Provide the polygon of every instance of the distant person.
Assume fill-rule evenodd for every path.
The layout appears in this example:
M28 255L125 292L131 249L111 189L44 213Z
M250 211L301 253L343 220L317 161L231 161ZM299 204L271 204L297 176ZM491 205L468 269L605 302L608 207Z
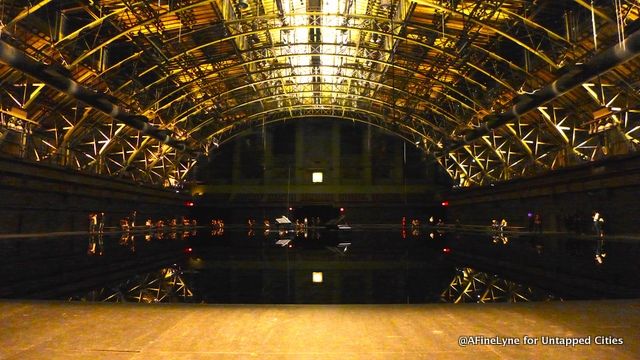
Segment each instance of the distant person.
M602 237L604 236L603 226L604 224L604 218L596 211L595 210L592 217L593 221L593 227L595 231L597 236Z
M96 232L97 224L97 213L90 213L89 216L89 233L93 234L94 233Z
M130 215L129 219L129 223L131 228L135 227L136 218L137 214L136 210L133 210Z
M533 228L534 232L541 233L542 233L542 220L540 214L536 213L533 218Z
M120 224L121 226L121 230L124 232L128 232L130 228L129 221L130 220L126 217L122 219L121 218Z
M499 227L501 235L503 235L504 231L506 228L508 224L506 219L504 218L503 218L500 223Z
M106 221L104 212L101 212L99 217L98 224L98 232L102 234L104 231L105 223Z
M492 219L491 224L491 229L494 231L498 230L499 225L498 224L497 220L496 219Z

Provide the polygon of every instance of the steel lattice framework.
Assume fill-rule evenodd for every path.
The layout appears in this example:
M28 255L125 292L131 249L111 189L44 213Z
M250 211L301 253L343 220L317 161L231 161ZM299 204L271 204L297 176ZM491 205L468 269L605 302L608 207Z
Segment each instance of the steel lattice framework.
M82 296L69 298L72 300L76 300L96 302L127 302L150 303L183 302L194 302L194 295L191 288L184 279L184 275L182 271L179 267L174 266L161 269L155 272L140 275L111 287L93 290Z
M613 46L639 27L640 5L636 0L567 1L563 2L452 0L170 0L33 1L2 0L0 40L27 54L56 76L66 77L95 92L95 96L140 117L155 129L187 144L192 151L185 151L118 120L10 66L0 65L0 151L39 161L46 161L83 170L169 186L183 182L198 159L197 153L207 153L250 128L292 118L317 117L358 121L381 127L432 154L459 186L480 185L534 174L603 157L635 151L640 143L640 62L637 58L619 66L460 147L442 150L478 126L487 115L504 112L516 102L553 81L576 64L586 63L599 52Z
M458 268L453 278L449 285L441 294L440 298L442 302L455 303L468 303L521 302L563 300L538 289L524 285L470 268Z

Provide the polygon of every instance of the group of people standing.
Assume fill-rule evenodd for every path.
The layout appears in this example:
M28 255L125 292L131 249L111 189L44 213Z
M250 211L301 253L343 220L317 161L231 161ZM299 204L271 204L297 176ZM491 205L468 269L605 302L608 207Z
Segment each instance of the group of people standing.
M104 230L106 222L106 216L104 212L93 212L89 214L89 234L101 233L100 234L104 233ZM127 231L131 228L135 226L135 221L137 212L135 210L131 212L130 216L124 218L120 220L120 224L123 231Z
M183 216L180 222L174 218L165 222L165 220L154 221L151 219L147 219L144 225L147 230L148 230L154 227L158 228L162 228L166 225L173 227L181 226L186 227L196 227L197 223L195 219L190 220ZM91 234L104 232L106 221L106 217L104 212L93 212L89 214L89 233ZM128 216L121 218L119 222L120 228L123 232L127 232L136 228L137 211L133 210Z
M98 233L102 233L104 232L105 222L105 214L104 212L96 213L90 213L89 216L89 233L92 234Z

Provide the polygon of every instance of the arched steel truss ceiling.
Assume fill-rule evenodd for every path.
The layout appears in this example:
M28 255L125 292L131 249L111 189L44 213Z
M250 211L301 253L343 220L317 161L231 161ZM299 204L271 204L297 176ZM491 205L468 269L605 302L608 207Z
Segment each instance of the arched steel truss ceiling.
M138 73L142 76L156 70L163 65L180 60L182 56L225 42L263 33L263 32L276 30L281 31L303 28L312 29L317 28L321 29L326 28L337 30L356 30L384 36L392 36L388 33L378 30L344 26L331 26L310 25L306 26L276 26L266 29L246 31L228 36L195 46L175 55L162 64L154 65ZM406 42L446 56L453 59L458 58L457 54L399 34L394 34L392 39ZM525 70L491 51L482 47L472 44L471 46L487 56L504 64L515 70L519 71L528 76ZM487 70L476 64L469 62L464 64L491 78L503 86L512 90L510 85ZM128 62L133 61L140 57L144 52L140 51L114 65L102 72L99 76L106 76L109 72L118 70ZM140 91L147 91L167 81L180 75L179 73L171 73L144 87ZM433 33L440 35L437 30L433 28L414 26ZM134 82L130 81L121 86L118 90L123 91ZM531 49L535 55L550 60L538 51ZM216 28L217 24L197 31L201 32ZM77 59L74 63L94 52L92 50ZM448 38L452 40L457 39L456 35L444 34ZM265 19L274 20L274 16L264 16ZM167 41L179 41L177 36ZM316 43L313 45L336 45L330 44ZM103 42L96 50L107 45ZM458 69L448 69L456 74ZM379 20L388 21L388 19L380 18L373 18ZM246 52L256 51L261 49L252 49ZM376 51L383 51L385 50L369 48ZM283 47L287 45L280 45L274 47ZM235 60L231 56L228 60ZM245 65L242 63L234 66ZM475 81L467 77L467 80ZM558 67L554 62L553 66ZM215 73L221 70L216 69ZM458 74L464 77L464 74Z
M482 109L482 106L476 100L454 88L448 84L442 81L436 79L428 78L428 75L408 68L395 63L369 59L364 57L352 56L340 56L338 57L358 61L368 61L385 66L389 66L407 73L414 76L422 76L449 90L463 99L459 99L442 91L436 91L451 100L460 103L460 105L470 110ZM307 56L303 54L295 54L289 56L267 57L249 61L226 68L228 70L248 65L259 63L266 60L272 60L280 58L293 58ZM337 75L333 77L338 77L347 80L361 80L366 81L366 78L353 78ZM265 73L271 73L275 70L264 69L266 70L251 73L254 75L259 75ZM220 80L215 81L210 85L215 85L230 79L225 78ZM396 76L395 80L411 79L411 77ZM371 74L380 73L380 72L366 70L362 71ZM247 73L234 76L235 78L246 77ZM334 66L327 66L324 68L333 68L340 69L340 67ZM313 67L311 66L302 66L295 69ZM310 76L308 75L296 75L299 76ZM423 101L428 101L428 99L423 99ZM324 76L333 76L331 75L321 75ZM232 88L230 91L236 90ZM391 79L386 80L391 81Z
M324 75L324 77L344 79L351 81L351 80L391 90L401 98L428 103L432 111L445 117L454 123L461 124L457 118L433 102L430 102L419 96L400 89L395 88L391 85L378 81L362 78L351 77L340 75ZM234 93L256 85L260 85L266 83L298 78L305 75L287 75L285 76L276 76L264 80L260 80L231 89L215 95L206 100L214 100ZM178 93L178 89L166 95L151 105L146 109L164 109L192 93L187 92L176 98L172 99L160 106L160 103L170 97ZM173 118L178 121L182 118L194 114L187 111L197 108L203 108L207 105L197 105ZM211 83L212 86L225 80L216 80ZM247 76L243 74L235 76L237 79ZM257 74L263 73L263 71L254 73ZM405 78L399 79L400 80L407 80Z
M271 21L269 30L294 30L300 26L283 26L280 22L280 17L277 13L247 18L224 21L212 24L196 30L193 32L206 32L223 25L229 28L255 22L257 23ZM147 25L152 25L156 19L148 19L102 42L97 46L87 51L73 61L70 65L77 65L101 49ZM539 51L522 41L488 23L470 17L469 20L480 26L491 30L529 51L552 66L558 66L555 62ZM268 29L258 29L260 30L243 31L187 49L182 53L175 55L167 60L174 61L186 54L226 41L243 36L257 34ZM101 25L104 21L120 12L124 12L127 8L123 7L91 23L60 40L57 45L64 45L82 33ZM379 21L376 25L398 26L403 23L390 21L388 18L363 14L348 14L348 19L370 20ZM360 30L381 35L389 35L389 33L373 29L343 26L306 25L305 28L333 28L337 30ZM568 45L570 44L567 40L542 26L517 14L517 18L543 31L554 39ZM434 27L407 21L405 25L457 40L455 36L442 32ZM412 44L429 48L436 51L443 51L397 33L394 37ZM464 17L464 14L439 5L434 2L424 2L425 6L432 7L436 9ZM204 1L189 5L184 8L177 9L158 14L159 17L175 14L203 3L209 3L215 1ZM301 17L327 15L321 12L302 12L294 14ZM495 54L489 50L477 45L472 44L471 47L483 52L490 56ZM187 32L166 40L177 41L179 37L193 35ZM335 16L345 16L340 13ZM147 70L154 70L154 67ZM424 1L416 1L420 3Z
M591 5L581 0L550 6L558 9L547 10L538 4L515 1L457 1L417 0L415 4L402 0L335 0L322 5L320 1L303 0L304 7L284 8L277 0L248 0L251 8L240 12L236 0L182 1L101 1L99 5L70 0L57 2L43 0L26 9L8 5L3 30L26 51L48 61L66 65L81 84L105 91L126 107L150 118L153 124L172 131L207 152L213 142L228 142L250 126L306 116L355 119L382 127L432 152L471 129L488 113L506 108L519 93L536 90L555 76L550 72L568 61L587 61L593 48L590 38ZM614 153L637 147L640 130L634 72L619 68L610 74L497 130L437 160L460 185L481 184L568 165L597 157L602 142ZM182 181L194 163L194 158L180 153L42 86L0 67L0 79L5 87L0 95L3 114L17 114L10 108L12 103L24 108L31 144L26 156L38 159L61 157L60 163L155 182ZM615 42L615 13L606 8L609 2L595 0L594 13L600 48ZM81 19L70 28L48 36L42 26L57 12ZM576 17L565 25L582 29L577 38L550 20L550 14L560 18L569 13ZM637 21L639 10L627 1L619 11L625 22ZM592 112L606 108L612 111L604 125L593 125ZM300 58L331 55L332 62L317 64L300 62ZM114 61L95 63L125 44L130 44ZM343 43L324 40L324 33L349 35ZM303 34L306 41L282 41L285 32ZM315 48L311 53L286 53L288 47ZM337 3L345 7L325 12L325 8ZM335 59L360 66L349 69ZM262 65L289 63L289 68ZM313 73L317 66L323 73Z
M469 44L468 46L508 67L521 73L526 76L531 76L526 70L492 51L476 44ZM440 53L452 58L458 55L415 39L411 38L407 35L395 34L394 39L400 40ZM116 71L129 62L137 59L144 54L144 51L139 51L111 66L98 74L98 77L103 77L107 75L112 71ZM245 32L213 41L198 47L200 48L217 44L221 42L235 39L245 36L255 35L266 30L256 30ZM435 28L408 22L412 28L419 29L434 34L444 36L452 41L457 40L457 36L452 34L442 33ZM219 23L185 33L168 39L168 42L178 41L181 36L187 36L214 29L224 23ZM473 63L468 62L467 65L501 83L503 80L495 77L488 71ZM176 76L177 75L172 73L142 88L142 90L147 90ZM360 30L378 34L387 35L384 32L372 30L365 30L360 28L346 27L332 27L338 29ZM155 65L141 72L141 76L158 68L160 65ZM123 90L133 82L127 82L119 90ZM355 15L353 17L373 18L369 16ZM372 17L375 19L387 21L387 18ZM291 29L291 27L279 27L278 30ZM196 48L191 48L190 51L196 50ZM233 61L233 56L228 59ZM185 53L189 53L188 49Z

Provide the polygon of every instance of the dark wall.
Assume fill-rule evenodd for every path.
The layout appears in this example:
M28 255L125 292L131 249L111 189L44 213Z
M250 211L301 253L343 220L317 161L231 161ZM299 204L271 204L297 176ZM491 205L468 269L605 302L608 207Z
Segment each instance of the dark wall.
M72 170L25 162L20 160L0 157L0 233L30 233L87 230L89 212L104 211L106 216L106 226L116 226L120 218L127 216L133 209L137 210L137 224L143 224L146 218L154 219L180 217L188 212L184 204L190 197L167 190L140 185L107 177L83 174Z
M374 127L342 120L314 119L305 119L276 124L255 131L223 145L212 153L208 162L198 164L198 181L208 184L283 184L302 185L311 184L311 172L323 172L324 184L331 185L368 183L373 184L432 183L435 175L431 163L428 163L422 151L411 144L406 144L399 138Z
M600 161L577 167L559 170L537 177L512 181L479 188L459 189L444 196L449 202L448 212L449 222L457 219L466 224L488 224L494 219L506 218L510 225L528 227L530 220L529 214L541 214L544 231L574 231L586 233L591 231L591 215L594 210L599 211L605 219L605 229L611 234L636 233L640 231L640 222L637 217L640 212L640 155L633 155Z
M248 217L257 218L278 216L289 207L319 206L346 207L355 209L350 217L351 221L361 223L398 222L408 208L417 209L433 205L435 193L450 187L448 178L444 182L435 162L427 161L422 150L398 137L372 126L351 121L314 118L294 120L259 128L223 145L211 153L209 160L197 164L197 183L190 188L202 213L211 212L226 214L236 222ZM314 184L311 176L315 172L322 172L323 182Z

